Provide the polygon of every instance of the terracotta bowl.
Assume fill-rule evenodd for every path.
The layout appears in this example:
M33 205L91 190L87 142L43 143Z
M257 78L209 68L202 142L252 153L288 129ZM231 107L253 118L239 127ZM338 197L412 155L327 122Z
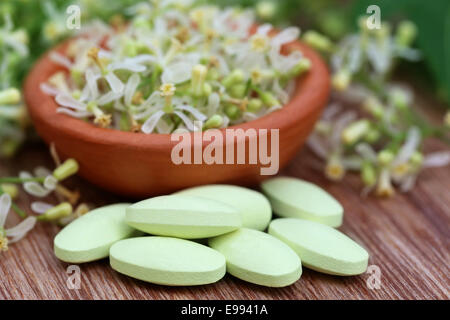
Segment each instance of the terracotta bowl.
M62 158L74 157L80 164L80 175L95 185L115 193L136 198L168 193L184 188L203 184L226 183L251 186L269 177L261 174L260 168L268 166L260 163L254 164L174 164L171 159L171 150L178 142L172 141L169 134L149 134L126 132L116 130L99 128L91 124L56 112L57 107L53 97L44 94L38 86L61 68L52 62L47 53L36 64L26 79L24 91L29 112L39 135L48 143L54 142ZM311 71L297 82L295 93L290 102L281 109L256 120L229 128L246 130L252 128L259 129L279 129L279 168L283 168L296 154L311 131L329 97L329 74L326 66L317 53L307 46L299 42L293 42L283 49L300 49L312 63ZM63 53L68 42L53 49Z

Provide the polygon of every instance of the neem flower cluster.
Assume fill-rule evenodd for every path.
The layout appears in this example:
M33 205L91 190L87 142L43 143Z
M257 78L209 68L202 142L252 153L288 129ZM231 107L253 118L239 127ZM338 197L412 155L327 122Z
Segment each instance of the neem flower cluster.
M253 11L233 8L223 9L213 6L196 7L168 2L158 3L140 3L128 11L133 17L127 24L119 22L110 26L97 22L92 24L77 38L70 43L64 55L56 52L50 53L53 61L63 66L65 70L55 74L40 88L46 93L54 96L58 106L57 112L74 117L93 121L97 126L127 131L150 133L170 133L182 129L192 131L220 128L256 119L280 108L289 101L295 82L295 78L309 69L310 63L300 51L284 52L284 45L297 39L300 33L298 28L290 27L276 34L270 24L257 26ZM201 121L202 128L195 126L196 121Z

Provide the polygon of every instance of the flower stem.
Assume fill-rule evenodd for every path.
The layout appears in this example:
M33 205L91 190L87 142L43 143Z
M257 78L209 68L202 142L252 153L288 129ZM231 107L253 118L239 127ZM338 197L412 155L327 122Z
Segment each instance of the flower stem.
M10 177L2 177L4 178L0 178L0 183L11 183L18 184L28 182L37 182L42 183L45 181L45 177L38 177L28 178Z

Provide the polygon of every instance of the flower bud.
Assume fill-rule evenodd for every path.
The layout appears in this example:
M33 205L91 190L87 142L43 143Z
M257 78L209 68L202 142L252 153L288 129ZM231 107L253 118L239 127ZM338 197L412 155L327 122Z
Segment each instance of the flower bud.
M277 9L276 3L273 1L262 1L258 3L256 7L256 12L259 17L264 20L269 20L273 18L276 13Z
M265 93L264 91L259 93L260 98L264 104L270 107L277 106L281 105L279 101L276 99L272 93L266 91Z
M263 106L263 102L259 99L255 98L252 99L251 98L248 104L247 109L250 112L255 112L259 111L262 107Z
M68 202L64 202L48 210L42 215L38 217L38 220L45 221L54 221L69 216L73 211L72 205Z
M415 24L410 21L403 21L398 26L395 40L398 45L406 47L409 47L412 43L416 37L417 33L417 28Z
M14 88L10 88L8 89L7 89L0 91L0 104L7 104L5 105L12 104L17 104L20 102L21 96L20 92L18 89Z
M359 140L367 133L370 128L370 124L369 120L365 119L361 119L361 120L356 121L351 124L346 128L343 130L341 138L345 144L349 145L353 144Z
M61 181L77 173L79 169L79 165L76 160L71 158L67 160L62 164L54 170L53 175L58 181Z
M246 89L247 88L245 84L238 84L234 85L229 88L229 92L232 97L240 99L245 97Z
M380 165L384 166L388 166L394 159L394 155L391 151L387 150L383 150L379 152L377 156L377 159Z
M223 123L223 119L221 115L215 114L207 120L204 126L204 129L219 128L221 127Z
M376 182L377 177L376 176L376 172L374 167L371 163L366 161L362 164L361 173L361 178L365 186L371 186L375 184Z
M238 84L244 82L245 78L243 71L239 69L236 69L234 70L222 80L222 84L227 88L235 84Z
M235 119L239 118L241 112L238 106L237 106L233 104L230 104L226 105L224 110L226 115L232 120L237 120Z
M10 195L11 199L16 199L19 193L19 190L17 186L13 184L9 184L5 183L0 185L0 190L1 190L5 193Z
M303 39L307 44L316 49L321 51L328 52L332 50L333 45L331 41L325 36L315 31L311 30L309 30L304 34Z
M347 89L349 85L351 80L351 76L350 72L346 69L342 69L333 75L332 80L333 87L338 91L343 91Z

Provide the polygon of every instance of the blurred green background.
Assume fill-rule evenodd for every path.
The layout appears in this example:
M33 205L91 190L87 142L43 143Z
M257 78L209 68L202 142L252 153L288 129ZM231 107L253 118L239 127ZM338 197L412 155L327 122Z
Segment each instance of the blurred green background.
M406 65L406 70L415 78L421 79L420 83L435 91L440 98L449 102L450 98L450 0L377 0L241 0L199 0L203 2L224 5L236 5L262 8L261 13L267 19L278 25L295 24L301 26L302 30L315 29L336 40L355 29L357 17L366 14L366 10L369 5L376 4L380 6L382 19L390 21L394 23L401 19L409 19L417 24L419 32L416 45L423 52L424 58L422 64L411 66ZM65 21L65 9L70 4L80 4L84 20L97 17L107 20L117 13L124 12L124 8L141 1L136 0L7 0L1 0L0 6L1 18L7 12L12 16L16 28L26 28L30 35L31 58L25 63L18 63L13 83L19 85L26 71L36 58L54 42L67 35L62 27L59 35L57 31ZM49 39L45 36L44 32L50 21L54 23L55 38Z

